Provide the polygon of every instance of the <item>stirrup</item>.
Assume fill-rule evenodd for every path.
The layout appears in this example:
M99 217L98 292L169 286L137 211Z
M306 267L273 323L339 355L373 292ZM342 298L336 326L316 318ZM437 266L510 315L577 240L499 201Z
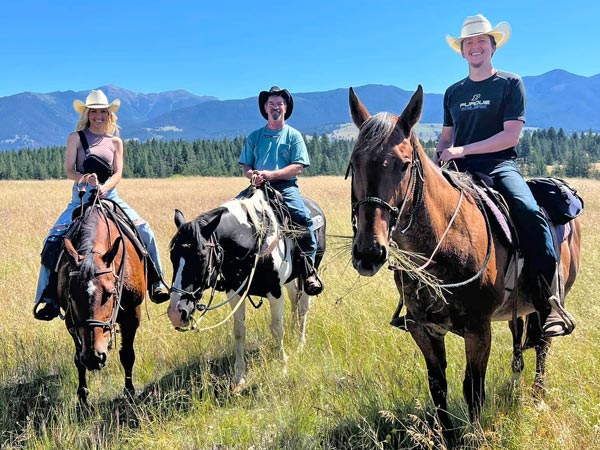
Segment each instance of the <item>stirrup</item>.
M543 337L554 337L565 336L571 334L575 328L576 322L572 315L557 301L555 296L549 296L548 301L551 306L553 311L555 311L559 317L554 319L548 320L552 314L552 310L550 313L542 327ZM562 327L562 330L553 330L551 329L557 325Z

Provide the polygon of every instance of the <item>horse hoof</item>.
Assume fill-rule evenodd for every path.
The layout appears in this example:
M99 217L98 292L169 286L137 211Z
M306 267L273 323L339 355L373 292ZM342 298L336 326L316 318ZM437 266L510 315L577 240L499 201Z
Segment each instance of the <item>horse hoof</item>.
M240 394L244 389L246 385L246 380L243 378L236 382L234 382L232 392L235 394Z

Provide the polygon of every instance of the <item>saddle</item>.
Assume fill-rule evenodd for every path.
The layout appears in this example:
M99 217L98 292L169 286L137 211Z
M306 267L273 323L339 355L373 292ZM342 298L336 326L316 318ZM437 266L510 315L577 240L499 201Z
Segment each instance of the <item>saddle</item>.
M278 220L285 227L294 225L288 208L284 201L282 194L271 186L268 182L263 184L262 188L265 194L266 199L274 212ZM323 217L319 214L313 214L313 212L309 210L313 223L313 230L315 231L324 226L324 222Z
M515 250L519 250L519 241L516 229L510 215L510 211L506 202L500 193L493 188L493 182L490 176L480 173L471 174L474 188L479 195L481 200L480 208L484 208L484 213L489 221L491 226L504 245ZM533 194L549 224L556 253L559 255L560 246L567 238L571 229L570 223L557 223L553 220L553 216L547 212L548 202L545 198L540 198L543 194L538 190L531 189ZM446 173L446 177L454 184L450 176Z

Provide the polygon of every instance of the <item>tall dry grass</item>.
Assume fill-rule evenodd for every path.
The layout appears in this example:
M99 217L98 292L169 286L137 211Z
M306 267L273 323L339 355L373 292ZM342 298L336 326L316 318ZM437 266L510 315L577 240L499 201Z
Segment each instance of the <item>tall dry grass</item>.
M122 397L123 373L113 349L106 369L89 375L91 409L81 410L76 400L77 375L72 362L73 346L61 320L44 323L33 320L31 312L42 238L67 203L71 184L66 181L0 181L0 421L1 448L36 448L253 449L442 448L428 422L432 411L423 359L410 336L388 325L398 297L389 272L369 279L358 278L350 263L350 240L333 236L350 234L349 182L339 177L302 178L301 189L320 203L328 217L328 250L324 262L325 293L314 300L309 314L307 346L303 352L296 351L294 337L288 332L285 343L290 357L286 371L273 357L266 308L248 310L248 388L236 395L229 387L233 365L231 324L203 333L178 333L171 328L164 305L148 304L135 346L138 353L133 376L139 394L133 402ZM534 354L526 354L526 370L518 381L511 381L510 336L506 324L495 323L493 347L487 376L487 399L480 427L470 427L461 393L465 359L461 338L448 336L449 409L461 431L457 448L516 449L600 449L600 392L598 379L600 355L600 308L596 299L600 264L600 181L572 180L585 200L582 270L567 303L579 322L574 335L555 340L547 364L548 395L544 403L536 403L530 395ZM180 208L189 219L224 202L246 186L242 178L178 178L165 180L123 180L118 188L123 198L152 224L170 280L168 244L174 231L173 208ZM206 324L218 322L227 311L218 311L206 318Z

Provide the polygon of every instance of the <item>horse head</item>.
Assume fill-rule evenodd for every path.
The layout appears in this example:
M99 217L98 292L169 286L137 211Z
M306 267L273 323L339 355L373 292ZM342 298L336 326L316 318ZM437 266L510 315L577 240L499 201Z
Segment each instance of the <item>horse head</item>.
M115 271L113 264L122 244L122 238L118 236L108 250L103 251L93 249L81 254L69 238L63 239L69 266L68 279L67 320L70 332L78 345L76 358L89 370L99 370L106 364L111 331L114 327L113 313L118 309L118 277Z
M399 117L388 113L381 113L371 116L351 87L349 91L350 110L353 121L359 129L359 134L350 159L350 167L352 171L352 219L354 234L352 253L354 267L362 276L373 276L388 259L388 245L397 224L404 209L411 207L414 202L412 187L418 175L420 161L415 149L419 144L413 132L414 127L420 119L423 105L423 91L420 85Z
M190 222L186 222L182 212L176 209L174 218L177 231L170 244L170 257L173 267L172 294L167 313L173 325L178 329L183 329L189 326L192 315L202 297L204 290L214 286L218 278L222 256L222 251L215 238L214 234L220 222L224 209L218 208Z

